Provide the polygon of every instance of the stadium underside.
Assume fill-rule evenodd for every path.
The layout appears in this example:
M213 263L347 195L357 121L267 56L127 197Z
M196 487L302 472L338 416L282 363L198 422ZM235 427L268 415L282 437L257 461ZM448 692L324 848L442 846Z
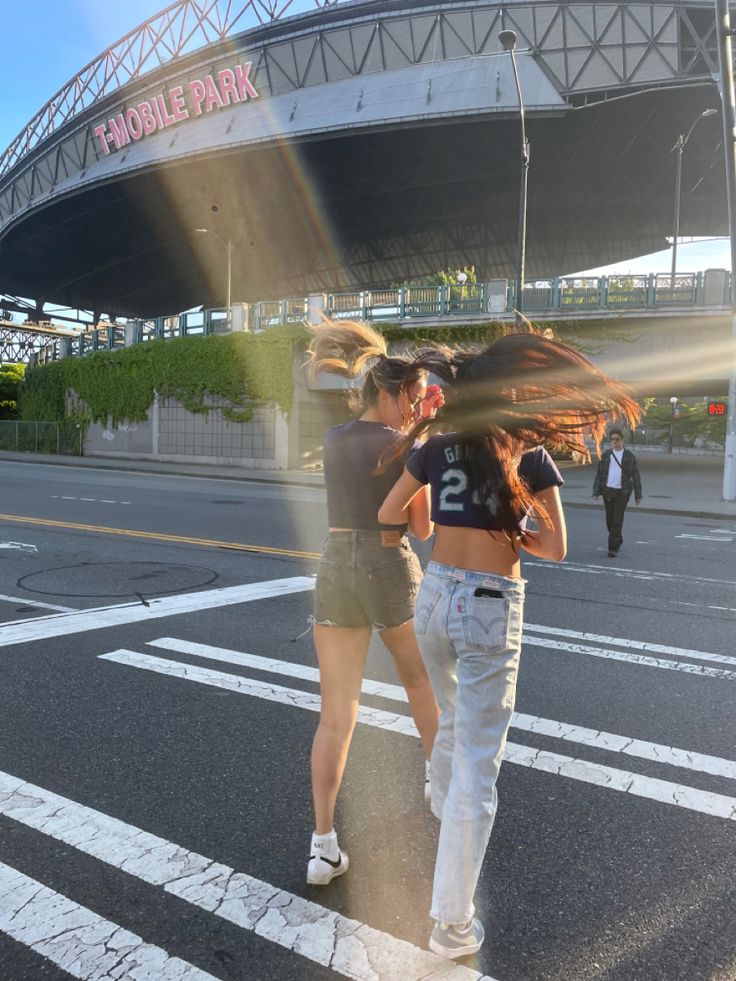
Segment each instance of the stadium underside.
M317 138L297 144L272 145L207 155L91 188L31 213L11 227L0 242L0 281L7 292L117 316L151 316L226 302L226 252L214 236L196 235L193 230L205 226L233 245L233 301L250 301L356 287L375 287L415 280L440 271L474 264L479 278L512 276L516 246L519 130L516 118L477 118ZM675 155L670 152L685 121L719 102L716 87L702 84L651 92L529 121L531 156L528 216L527 279L564 274L664 248L672 227ZM698 127L684 156L681 235L727 234L720 116L713 116Z

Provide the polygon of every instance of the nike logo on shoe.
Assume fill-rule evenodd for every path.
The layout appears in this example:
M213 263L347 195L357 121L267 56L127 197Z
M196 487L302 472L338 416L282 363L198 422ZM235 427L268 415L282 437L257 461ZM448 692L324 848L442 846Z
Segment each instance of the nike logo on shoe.
M325 862L333 868L335 869L341 866L342 861L342 857L340 855L336 860L332 860L323 855L312 855L309 859L319 858L320 860Z

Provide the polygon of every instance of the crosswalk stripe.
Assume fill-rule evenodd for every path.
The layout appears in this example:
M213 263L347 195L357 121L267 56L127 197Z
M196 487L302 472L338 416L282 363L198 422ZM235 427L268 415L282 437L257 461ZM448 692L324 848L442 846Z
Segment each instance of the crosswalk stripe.
M92 631L109 627L173 616L311 590L314 588L314 578L301 576L195 592L153 599L146 603L133 603L85 610L68 614L60 614L18 621L0 627L0 648L18 644Z
M553 640L543 637L525 634L522 642L527 646L535 646L623 662L636 665L680 672L704 677L717 678L725 680L736 680L736 672L683 661L677 661L603 648L596 648L585 645Z
M599 643L610 644L621 647L645 651L651 653L665 654L698 660L703 660L732 665L736 665L736 657L665 645L597 634L535 624L531 624L524 622L524 631Z
M241 872L129 824L6 773L0 772L0 814L49 836L176 897L356 981L479 981L494 981L476 971L454 964L404 941ZM157 979L166 975L151 974Z
M680 582L706 584L720 586L736 586L736 580L724 580L715 578L648 570L638 570L616 565L604 565L576 563L569 561L559 563L524 560L524 568L539 568L553 573L557 572L566 573L584 573L598 575L609 575L620 578L633 579L659 580L669 583Z
M514 712L511 727L605 750L624 754L713 775L736 779L736 762L721 758L558 721ZM255 669L275 674L319 683L319 670L312 667L218 647L165 637L148 642L148 646ZM408 701L405 689L401 686L364 679L362 686L363 693L404 703Z
M508 742L505 757L510 762L581 781L718 817L736 821L736 798L697 789L671 782L639 775L629 772ZM124 648L101 655L101 659L276 702L316 712L320 711L320 698L316 694L244 677L211 670L196 665L154 657ZM358 722L399 734L419 737L413 722L409 717L362 705L358 709Z
M215 981L214 976L179 958L169 956L165 950L147 943L134 934L5 864L0 863L0 931L52 962L74 977L90 981L114 978L154 978L164 981Z

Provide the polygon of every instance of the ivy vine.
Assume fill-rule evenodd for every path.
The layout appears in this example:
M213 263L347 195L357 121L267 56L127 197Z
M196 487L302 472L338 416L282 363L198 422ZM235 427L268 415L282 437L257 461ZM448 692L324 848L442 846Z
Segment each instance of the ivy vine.
M233 421L244 422L252 416L252 404L274 403L288 416L293 400L292 365L294 348L307 338L306 329L297 326L273 328L258 334L233 334L151 341L116 351L99 351L82 358L68 358L39 367L28 373L19 391L19 414L23 420L63 421L67 416L67 392L74 391L84 405L86 421L117 424L123 421L145 421L156 395L175 397L192 413L210 412L212 408L206 401L208 395L220 395L232 405L222 412Z

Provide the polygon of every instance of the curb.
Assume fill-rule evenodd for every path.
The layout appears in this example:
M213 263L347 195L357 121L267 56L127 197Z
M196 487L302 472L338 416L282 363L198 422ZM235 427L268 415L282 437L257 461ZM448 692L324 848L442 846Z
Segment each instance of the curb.
M662 516L677 516L721 520L736 520L736 514L731 514L724 512L683 510L663 509L659 509L635 506L634 510L627 513L648 514ZM591 504L580 502L563 501L563 508L571 508L597 510L602 511L602 505Z

